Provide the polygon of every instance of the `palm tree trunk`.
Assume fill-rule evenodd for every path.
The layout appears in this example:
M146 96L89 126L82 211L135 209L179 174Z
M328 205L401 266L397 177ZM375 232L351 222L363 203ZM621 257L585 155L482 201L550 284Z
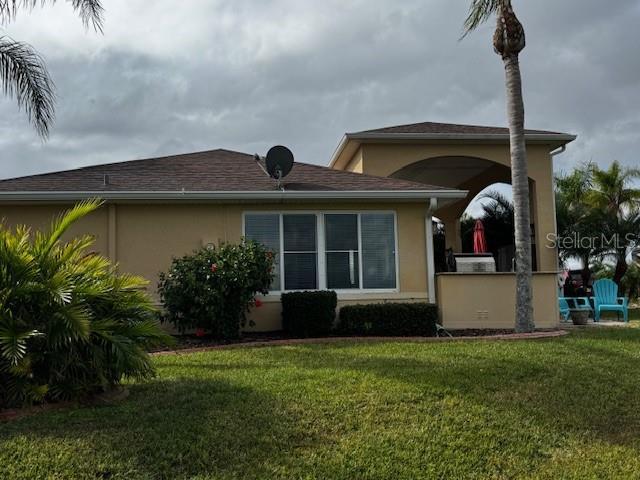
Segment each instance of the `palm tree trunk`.
M518 54L503 55L506 79L506 94L507 112L510 135L512 187L513 192L515 239L516 277L516 314L515 331L520 332L530 332L534 330L532 298L531 239L529 194L527 159L524 125L524 107Z
M622 287L621 282L628 269L628 266L626 260L626 251L622 252L618 252L616 264L614 272L613 281L618 285L621 290Z
M584 289L588 288L591 282L591 271L589 263L590 258L589 254L585 254L582 259L583 267L581 274L583 285Z

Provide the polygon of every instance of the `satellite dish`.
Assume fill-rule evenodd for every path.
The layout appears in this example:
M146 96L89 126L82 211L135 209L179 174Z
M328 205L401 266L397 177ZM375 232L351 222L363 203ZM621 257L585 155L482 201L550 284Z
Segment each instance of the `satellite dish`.
M291 171L294 161L293 153L285 146L273 146L267 153L265 162L268 174L273 178L279 180L285 177Z

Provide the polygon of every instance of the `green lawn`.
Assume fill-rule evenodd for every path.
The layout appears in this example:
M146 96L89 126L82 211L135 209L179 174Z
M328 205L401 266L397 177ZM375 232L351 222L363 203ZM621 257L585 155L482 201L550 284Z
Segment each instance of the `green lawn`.
M87 408L45 413L0 425L0 479L73 478L238 478L406 479L427 478L640 478L640 328L577 330L568 337L543 341L418 344L412 343L341 344L230 350L156 358L159 374L155 381L131 386L131 398L117 406Z
M629 308L629 320L640 320L640 308ZM616 312L603 312L602 319L607 320L620 320L621 316L616 314Z

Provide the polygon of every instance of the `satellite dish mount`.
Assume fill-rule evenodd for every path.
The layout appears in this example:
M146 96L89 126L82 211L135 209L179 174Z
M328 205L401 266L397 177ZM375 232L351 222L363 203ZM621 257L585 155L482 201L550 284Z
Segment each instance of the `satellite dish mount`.
M293 166L294 160L293 153L285 146L278 145L271 148L267 153L265 158L266 172L270 177L276 180L278 189L281 190L281 180L289 174Z

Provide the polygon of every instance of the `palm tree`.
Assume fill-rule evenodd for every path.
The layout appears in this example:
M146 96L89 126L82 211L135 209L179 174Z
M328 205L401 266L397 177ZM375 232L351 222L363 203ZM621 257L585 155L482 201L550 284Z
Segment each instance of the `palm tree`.
M495 14L498 18L493 40L494 51L501 56L504 64L506 79L506 96L508 123L510 135L511 169L514 210L516 273L516 317L515 328L517 332L530 332L534 330L532 298L531 237L527 159L524 126L524 107L519 59L519 55L525 46L525 36L523 27L517 18L511 5L511 0L473 0L464 26L466 35Z
M592 175L593 165L588 163L574 169L571 174L559 174L555 179L556 215L557 231L559 238L572 239L573 241L559 243L559 250L560 258L563 263L570 259L578 259L582 264L582 281L585 286L591 284L592 270L591 265L593 257L599 257L602 253L602 246L596 242L582 242L581 239L593 239L598 237L601 232L602 216L601 212L588 206L587 199L592 188Z
M48 231L31 231L26 225L10 229L0 223L0 409L9 406L19 406L29 403L78 397L114 387L125 377L146 378L153 374L153 366L147 353L148 348L173 342L159 325L151 298L144 292L147 282L138 277L118 273L109 260L90 251L95 239L87 235L65 240L64 236L72 225L101 206L101 202L93 200L80 203L55 219Z
M587 197L589 204L602 213L602 233L615 240L615 244L609 246L606 252L616 263L613 279L619 286L628 268L627 258L630 250L635 247L640 239L640 189L634 188L631 183L640 178L640 169L624 168L615 160L610 167L605 170L593 165L591 174L593 179L593 187L588 193Z
M19 107L23 109L39 135L45 139L48 135L49 129L54 117L54 103L55 99L54 86L42 57L28 44L14 40L2 34L0 38L0 80L4 94L15 98ZM102 16L103 10L100 0L69 0L74 10L78 13L86 27L91 25L98 31L102 31ZM13 20L20 8L31 9L38 5L47 3L47 0L0 0L0 21L3 25ZM55 3L56 0L48 0L48 3Z

